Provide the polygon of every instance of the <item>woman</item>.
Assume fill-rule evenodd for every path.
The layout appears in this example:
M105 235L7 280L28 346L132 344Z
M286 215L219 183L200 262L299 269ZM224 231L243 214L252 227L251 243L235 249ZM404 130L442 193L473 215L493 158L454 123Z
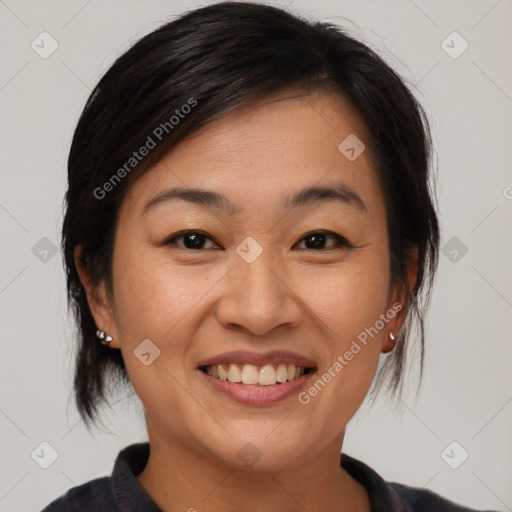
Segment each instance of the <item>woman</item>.
M257 4L224 2L195 10L145 36L115 62L92 93L77 126L70 153L67 206L62 233L69 299L79 324L80 344L74 380L78 409L89 426L112 385L129 382L144 405L149 442L131 445L118 454L112 475L76 487L46 507L44 511L232 511L419 511L468 510L430 492L386 481L371 468L341 452L345 430L377 376L375 391L389 379L392 394L401 391L407 343L419 343L423 354L423 317L437 261L439 232L429 186L431 141L423 110L400 79L374 52L333 25L306 21L277 8ZM409 339L412 323L418 322L420 339ZM383 366L377 371L381 354L386 354Z

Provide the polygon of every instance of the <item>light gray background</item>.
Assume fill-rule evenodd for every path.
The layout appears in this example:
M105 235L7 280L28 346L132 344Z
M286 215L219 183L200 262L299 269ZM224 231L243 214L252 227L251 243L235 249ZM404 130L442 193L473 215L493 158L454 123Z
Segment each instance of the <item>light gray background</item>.
M393 414L383 398L372 408L364 406L349 426L343 450L367 463L389 480L427 487L458 502L476 507L512 511L512 443L511 310L512 306L511 227L512 190L511 161L511 1L370 1L289 0L273 2L312 16L341 24L378 50L412 83L431 116L439 164L438 192L443 246L455 237L467 247L467 253L442 254L431 308L425 376L419 395L405 395L402 415ZM147 438L140 405L119 397L111 412L103 416L106 428L91 436L80 421L71 396L73 361L71 324L67 314L60 254L44 253L44 236L58 246L66 179L66 160L73 129L91 88L126 46L178 13L204 4L194 1L28 1L0 0L1 53L0 84L2 185L0 195L0 220L2 232L2 261L0 277L1 328L2 338L0 414L0 510L12 512L38 510L71 487L109 473L119 449ZM49 32L60 46L48 59L42 59L30 46L43 30ZM456 440L470 455L458 469L452 469L441 456L446 447ZM30 455L45 440L58 452L58 457L48 469L42 469ZM455 30L470 44L467 50L455 60L440 45ZM412 390L416 382L414 369L410 381ZM451 459L457 461L460 452L455 450ZM448 44L460 49L460 40Z

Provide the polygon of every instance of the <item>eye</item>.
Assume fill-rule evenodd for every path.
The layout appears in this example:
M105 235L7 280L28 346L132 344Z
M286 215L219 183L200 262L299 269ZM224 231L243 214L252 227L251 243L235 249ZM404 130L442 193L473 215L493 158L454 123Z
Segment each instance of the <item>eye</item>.
M332 232L324 231L317 231L306 234L299 242L305 241L306 245L306 249L310 249L325 250L338 248L345 247L352 248L353 246L342 236ZM330 238L335 240L336 244L332 245L329 247L325 247L326 239Z
M205 248L204 245L207 240L214 242L214 240L210 237L201 231L184 231L176 234L164 241L162 245L179 245L175 242L180 239L183 239L183 244L185 249L191 249L196 250ZM213 244L217 245L216 243Z
M345 247L350 248L354 247L343 237L335 233L326 231L317 231L308 233L298 243L306 242L305 249L316 250L327 250ZM176 242L182 239L183 243L182 247L186 249L197 250L212 248L217 249L220 247L212 238L202 231L195 230L195 231L190 230L178 233L164 241L162 245L181 245ZM337 243L325 248L326 240L329 238ZM207 241L213 242L214 247L204 247Z

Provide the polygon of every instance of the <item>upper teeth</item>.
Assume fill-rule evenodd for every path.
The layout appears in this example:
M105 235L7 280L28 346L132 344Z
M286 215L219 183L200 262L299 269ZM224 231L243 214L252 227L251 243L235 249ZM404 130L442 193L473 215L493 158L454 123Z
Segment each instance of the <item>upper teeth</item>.
M305 368L291 364L282 364L275 366L271 364L267 364L261 367L249 364L243 365L231 364L227 365L215 364L217 365L206 366L206 372L209 376L234 383L270 385L274 385L278 382L282 382L291 381L300 377L305 373Z

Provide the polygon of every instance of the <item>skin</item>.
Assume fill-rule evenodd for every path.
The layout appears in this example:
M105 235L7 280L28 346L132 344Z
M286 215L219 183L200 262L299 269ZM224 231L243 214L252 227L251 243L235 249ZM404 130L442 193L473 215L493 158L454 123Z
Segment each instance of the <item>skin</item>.
M299 403L296 395L273 405L253 406L237 403L211 389L197 369L199 361L226 351L249 349L258 352L277 349L289 350L313 359L321 376L363 331L396 303L404 305L404 289L392 287L384 198L374 170L368 143L364 152L354 161L349 161L337 148L350 133L368 142L365 126L345 99L324 91L301 97L281 96L253 102L201 130L168 153L151 171L137 180L121 204L113 258L113 294L108 294L103 283L92 288L85 268L78 268L97 326L113 336L112 349L121 349L132 385L144 405L151 452L149 461L137 480L163 510L234 511L370 511L367 491L338 465L345 429L369 390L381 352L391 351L390 332L396 335L405 317L405 307L306 405ZM142 214L145 203L162 191L173 186L198 187L222 193L240 209L236 215L181 200L163 202ZM299 209L282 209L281 202L294 192L311 185L330 185L340 181L353 188L367 208L328 199ZM166 247L161 243L179 231L188 229L206 232L203 249L188 249L182 237ZM324 248L308 248L307 232L327 230L345 237L354 247L338 246L335 238L326 237ZM159 357L145 367L133 352L147 337L161 350ZM236 247L250 235L264 251L250 264L237 254ZM252 468L246 467L236 455L249 442L256 446L262 457ZM413 286L416 267L411 260L409 276Z

